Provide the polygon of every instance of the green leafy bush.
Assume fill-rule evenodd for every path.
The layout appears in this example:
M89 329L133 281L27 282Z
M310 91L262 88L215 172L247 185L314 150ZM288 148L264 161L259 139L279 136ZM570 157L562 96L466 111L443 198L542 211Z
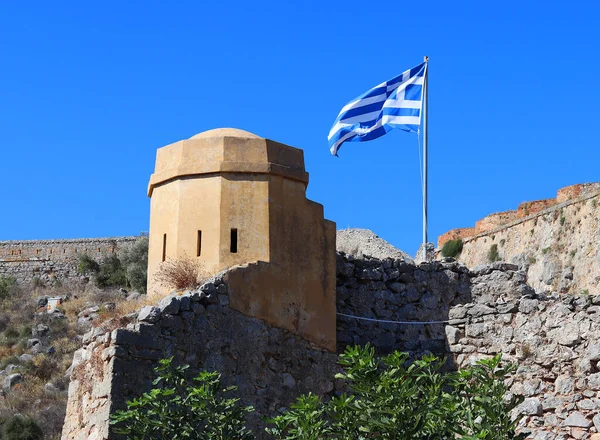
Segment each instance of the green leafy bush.
M510 411L521 402L521 398L513 397L508 403L503 399L507 389L503 379L515 370L515 366L501 367L500 356L482 361L457 373L441 374L442 362L429 355L408 365L406 354L397 352L378 360L372 347L349 347L339 358L345 372L336 376L349 384L350 393L335 397L325 404L318 397L310 395L298 398L289 411L269 421L275 426L266 430L278 440L347 439L472 439L501 440L524 438L515 434L516 422L510 420Z
M498 245L496 244L492 244L488 252L487 256L490 263L500 260L500 256L498 250Z
M112 287L125 287L127 284L126 271L117 255L116 254L112 254L101 261L99 265L99 270L95 277L96 286L103 288Z
M137 239L132 246L122 251L119 257L122 263L125 268L127 281L129 286L141 293L146 293L147 289L148 246L149 242L147 236L142 236Z
M78 259L78 272L81 274L97 274L100 269L99 263L86 254L82 254Z
M454 257L458 256L461 252L463 248L463 243L461 239L454 240L450 240L445 243L442 248L441 252L443 257Z
M7 298L10 294L12 290L15 286L16 285L16 281L14 277L10 277L0 276L0 300L3 300Z
M78 264L78 269L79 273L93 275L96 285L101 288L114 287L130 287L142 293L146 293L148 256L148 237L141 237L136 240L132 246L121 251L119 255L113 254L106 257L99 263L86 254L82 255L79 259Z
M31 285L34 288L40 288L44 287L44 283L39 277L35 276L32 280Z
M395 352L382 358L376 358L374 347L348 347L339 360L345 372L335 376L347 383L349 392L325 401L312 394L302 395L282 414L266 421L271 425L266 431L276 440L333 440L402 439L441 440L460 439L467 440L512 440L526 437L515 433L517 420L511 420L510 412L522 401L522 397L515 396L505 401L507 390L504 379L516 370L516 365L503 366L499 355L454 373L442 373L443 362L430 355L411 363L405 353ZM223 394L236 388L221 388L219 373L201 372L192 383L186 380L185 367L174 367L171 359L161 361L157 371L159 375L153 384L162 385L127 403L128 409L112 416L111 424L116 425L116 431L133 439L239 439L248 440L255 437L244 426L245 415L253 409L239 405L238 399L223 398Z
M187 366L174 366L171 358L159 361L159 365L155 370L159 377L152 383L160 386L127 403L128 410L118 411L112 416L111 424L117 424L116 432L125 435L131 440L146 439L168 440L179 439L215 440L249 440L254 438L245 426L245 416L253 407L241 407L238 403L238 399L226 398L224 394L237 388L234 387L223 388L220 382L220 374L213 372L201 372L190 381L186 373Z
M17 415L10 418L3 423L2 432L2 439L7 440L44 440L43 431L33 419L19 415Z

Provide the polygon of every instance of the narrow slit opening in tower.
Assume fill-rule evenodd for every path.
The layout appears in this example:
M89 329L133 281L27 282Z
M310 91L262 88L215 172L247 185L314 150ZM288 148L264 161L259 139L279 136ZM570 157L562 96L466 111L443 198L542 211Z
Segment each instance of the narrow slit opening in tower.
M237 253L238 249L238 231L236 228L232 228L231 231L230 248L230 252L233 253Z
M198 230L197 237L197 255L198 257L201 256L202 244L202 231L200 230Z
M166 259L166 247L167 239L167 235L166 232L163 236L162 256L162 261L163 263Z

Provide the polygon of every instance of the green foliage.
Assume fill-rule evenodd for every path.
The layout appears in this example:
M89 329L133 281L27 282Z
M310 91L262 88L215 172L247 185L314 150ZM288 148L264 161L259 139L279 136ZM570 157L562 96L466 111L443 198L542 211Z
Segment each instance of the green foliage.
M476 440L504 440L524 438L515 434L516 421L511 422L510 411L520 403L523 398L513 397L508 403L503 398L508 389L504 383L505 376L515 371L515 366L502 367L499 356L482 361L457 373L442 374L440 370L443 363L430 355L409 365L407 354L396 352L380 360L375 359L374 349L368 346L348 348L340 357L340 362L346 371L336 377L348 381L351 393L332 398L327 404L314 395L301 396L288 412L269 420L273 427L266 430L276 438L282 440L306 440L329 439L341 440L368 439L409 439L436 440L453 439Z
M514 363L506 366L501 365L501 355L492 358L479 360L477 364L459 371L453 375L451 383L458 401L457 407L459 416L456 421L460 425L457 430L463 439L507 440L514 439L524 439L526 434L515 435L515 431L518 420L511 421L511 411L523 401L523 396L512 395L508 401L504 397L508 390L505 380L506 376L515 372L517 367Z
M542 254L544 254L544 255L548 253L549 252L551 248L549 247L544 248L542 250Z
M95 277L96 285L101 288L114 287L123 287L127 285L126 272L117 255L113 254L103 259L99 266L99 270Z
M40 278L36 276L37 277L33 277L32 282L32 287L35 288L39 288L44 287L44 283L43 282Z
M97 286L102 288L113 287L131 287L142 293L146 293L148 254L148 237L139 237L132 246L123 250L119 255L113 254L106 257L99 263L89 256L84 254L79 258L78 265L78 271L82 274L92 274Z
M223 388L220 382L220 374L213 372L201 372L190 381L186 372L187 366L174 366L171 358L160 361L156 371L159 377L152 383L160 386L127 403L128 410L117 411L111 418L111 424L116 425L115 432L126 435L128 439L135 440L153 439L160 440L188 439L205 440L224 440L228 439L249 440L254 438L245 426L245 416L253 407L241 407L238 403L238 399L226 398L224 394L237 388L234 387Z
M7 298L16 284L16 281L14 277L10 277L0 276L0 300L3 300Z
M3 423L2 432L2 439L7 440L43 440L44 436L42 430L33 419L19 415L17 415L10 418Z
M141 293L146 293L147 287L148 248L149 241L147 236L140 236L131 247L127 248L121 253L119 257L122 263L125 268L127 281L131 287Z
M19 337L23 338L27 338L30 337L32 328L30 325L24 324L25 325L21 325L19 329Z
M454 257L458 256L461 252L463 248L463 243L461 239L454 240L450 240L445 243L442 248L441 252L443 257Z
M81 274L97 274L100 270L100 266L97 261L96 261L86 254L82 254L78 259L78 272Z
M489 250L487 255L489 263L490 262L500 261L500 256L498 252L498 245L496 244L492 244Z
M504 380L517 369L515 365L502 365L500 355L479 362L458 372L442 373L444 362L430 355L410 363L406 353L396 352L378 359L372 346L348 347L338 360L345 371L335 377L347 383L349 392L326 401L312 394L300 396L284 413L267 421L270 426L265 430L276 440L364 440L373 439L396 440L509 440L522 439L526 435L515 435L518 419L511 421L510 411L522 402L522 397L513 396L508 401L504 397L508 390ZM186 378L186 367L173 367L172 358L160 361L155 389L127 403L128 409L112 416L111 424L115 425L117 432L133 440L156 439L211 439L219 440L230 439L249 440L255 438L244 426L245 415L253 408L240 406L237 399L226 398L222 395L236 387L222 388L219 373L202 372L190 382Z
M9 365L11 364L18 365L20 361L19 360L15 355L11 355L6 357L5 357L0 360L0 369L4 369Z
M563 226L565 224L566 220L565 216L564 215L560 217L560 225Z

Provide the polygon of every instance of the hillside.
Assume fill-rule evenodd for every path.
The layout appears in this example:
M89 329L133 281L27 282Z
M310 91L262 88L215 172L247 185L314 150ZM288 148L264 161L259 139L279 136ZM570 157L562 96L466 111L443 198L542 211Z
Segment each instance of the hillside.
M475 227L450 230L438 239L438 250L449 240L461 239L463 244L458 260L469 267L473 267L499 260L515 263L527 272L529 284L539 292L582 293L597 293L600 282L600 183L592 183L572 186L560 189L556 198L523 203L516 210L492 214L477 222Z

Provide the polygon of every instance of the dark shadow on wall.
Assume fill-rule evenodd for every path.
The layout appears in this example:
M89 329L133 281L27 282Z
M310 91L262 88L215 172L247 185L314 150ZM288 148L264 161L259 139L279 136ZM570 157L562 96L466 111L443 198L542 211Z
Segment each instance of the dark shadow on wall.
M430 353L447 360L446 368L455 369L448 337L456 339L455 328L447 323L452 323L450 309L454 306L472 302L471 283L472 273L465 267L453 261L422 263L418 265L400 260L360 258L337 253L337 352L343 352L347 345L364 345L368 343L374 346L379 354L383 355L396 350L409 353L413 359Z

